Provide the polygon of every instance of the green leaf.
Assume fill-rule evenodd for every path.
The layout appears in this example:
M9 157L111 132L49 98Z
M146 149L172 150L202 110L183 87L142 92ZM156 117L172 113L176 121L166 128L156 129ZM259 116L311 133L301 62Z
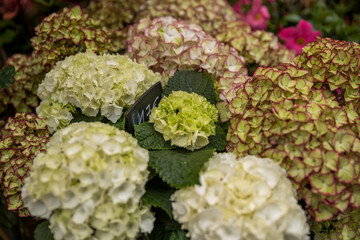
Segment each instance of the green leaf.
M211 103L215 105L217 102L216 98L214 82L210 75L206 73L202 72L190 71L178 71L170 78L166 87L164 91L164 96L167 96L173 92L171 91L180 91L178 90L184 91L190 93L194 92L204 97Z
M101 122L104 118L105 117L100 115L102 114L98 113L97 116L93 117L86 116L86 115L82 113L80 109L76 109L76 113L73 114L73 120L72 118L71 123L78 122L83 122L81 121L88 122L97 122L97 121Z
M39 3L43 5L48 7L53 5L54 4L54 0L34 0L34 1Z
M149 151L150 157L149 165L156 170L156 171L163 180L171 186L177 188L181 188L194 185L199 183L199 173L204 165L213 154L213 150L209 149L194 151L193 152L185 150L179 149L174 150Z
M215 135L209 136L209 144L204 147L204 149L215 149L217 152L224 151L226 148L227 143L226 136L227 135L224 131L222 127L218 125L216 125L216 131Z
M11 85L11 84L15 82L14 76L15 72L15 68L13 66L9 65L0 70L0 88L2 88L4 89Z
M295 13L289 13L291 14L287 14L284 18L284 20L286 20L288 22L293 23L297 23L302 19L301 16Z
M182 230L176 230L178 231L173 231L170 235L170 236L169 240L185 240L189 238L186 237L186 233Z
M160 208L166 212L169 216L171 220L172 218L172 207L170 199L170 197L174 192L174 190L170 188L163 183L158 181L149 181L146 185L146 191L142 198L144 202L151 206Z
M137 125L134 126L135 132L135 138L137 139L140 146L146 149L160 150L173 149L177 147L175 146L171 146L171 145L170 141L165 141L162 134L156 131L153 125L153 123L145 122L144 123Z
M121 130L125 130L125 114L122 114L122 115L118 121L114 123L109 120L105 117L100 114L102 113L98 113L97 116L93 117L86 116L86 115L82 113L80 109L76 109L76 111L73 115L73 120L72 118L71 123L78 122L83 122L81 121L88 122L100 122L108 124L113 126Z
M34 239L37 240L52 240L54 239L52 234L49 228L49 224L51 224L47 221L43 221L45 222L40 223L36 228L34 232Z

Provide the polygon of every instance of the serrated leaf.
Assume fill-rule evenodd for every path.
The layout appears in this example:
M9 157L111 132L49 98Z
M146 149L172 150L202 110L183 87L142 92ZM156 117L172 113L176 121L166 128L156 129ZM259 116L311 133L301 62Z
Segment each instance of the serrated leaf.
M34 232L34 239L37 240L52 240L54 239L52 234L49 228L49 221L45 221L41 223L40 223L36 228Z
M146 185L146 191L142 198L144 202L151 206L160 208L166 212L169 216L171 220L172 218L172 207L170 199L170 197L174 192L174 190L157 181L149 181Z
M216 126L216 131L215 135L211 136L209 136L209 144L204 147L204 149L214 149L218 152L223 151L226 149L227 142L226 137L227 134L226 133L221 126L217 125Z
M159 150L173 149L177 147L175 146L171 146L171 145L170 141L165 141L162 134L156 131L153 125L153 123L145 122L144 123L137 125L134 126L135 132L135 138L137 139L140 146L146 149Z
M9 65L0 70L0 88L2 88L4 89L11 85L11 84L15 82L14 76L15 74L15 68L13 66Z
M170 235L170 236L169 240L187 240L188 238L186 237L186 233L182 230L176 230L178 231L173 231Z
M194 151L193 152L185 150L179 149L173 150L149 151L150 157L149 165L156 170L156 171L163 180L171 186L177 188L181 188L194 185L199 183L199 173L203 166L213 154L213 150L209 149Z
M180 91L178 90L184 91L190 93L194 92L204 97L211 103L215 105L217 103L215 91L214 82L210 75L206 73L202 72L190 71L178 71L170 78L166 87L164 91L164 96L167 96L173 92L171 91Z

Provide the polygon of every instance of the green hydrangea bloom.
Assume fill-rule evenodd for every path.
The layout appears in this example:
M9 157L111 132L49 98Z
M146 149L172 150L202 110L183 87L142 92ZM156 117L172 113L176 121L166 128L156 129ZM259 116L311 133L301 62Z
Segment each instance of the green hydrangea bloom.
M192 70L205 71L213 75L217 82L217 88L219 91L223 89L227 91L236 85L243 83L248 79L247 70L244 66L244 58L238 55L237 51L233 48L218 41L210 35L205 33L198 25L192 24L177 20L171 17L163 17L151 20L148 18L143 19L137 24L131 27L129 31L129 39L127 42L127 54L132 58L139 62L144 63L156 72L160 72L163 76L163 84L166 84L169 77L179 70Z
M30 215L28 211L24 206L21 196L21 189L24 183L24 179L28 176L32 166L33 160L36 156L38 154L43 151L50 135L46 127L45 121L37 117L33 114L17 113L14 118L10 117L1 132L0 139L0 188L4 196L7 200L9 210L16 212L20 217L25 217Z
M215 124L218 119L218 113L215 106L210 103L203 97L195 93L189 93L182 91L173 91L168 97L164 97L160 102L158 106L152 109L150 117L150 122L153 122L156 131L162 133L165 140L171 140L171 144L183 147L189 150L193 150L201 148L209 143L208 138L211 135L215 135Z
M93 238L100 239L135 239L139 231L148 233L152 231L154 218L148 207L141 204L141 198L145 191L145 185L149 173L147 169L149 158L148 151L137 144L137 140L129 134L114 127L100 122L82 122L72 124L67 127L56 132L50 139L46 147L46 151L40 154L34 159L33 168L22 189L22 195L25 205L33 216L49 219L50 223L50 228L56 240L64 239L89 239Z
M42 83L39 85L38 92L41 102L39 106L36 110L39 116L45 119L51 132L68 125L72 119L77 107L85 116L95 117L99 112L108 119L114 123L121 117L124 107L129 107L149 88L161 79L160 74L155 74L143 64L136 63L126 56L105 54L106 55L99 56L91 52L77 54L57 63L55 67L48 73Z
M188 237L192 239L221 240L226 239L251 240L304 240L308 239L309 226L304 212L297 202L295 193L285 171L270 159L264 159L253 156L248 156L244 158L237 158L233 153L222 153L213 155L205 165L200 175L200 184L178 190L171 196L174 218L182 224L182 228L188 229Z
M54 13L43 19L43 20L35 29L35 36L30 40L34 49L35 54L39 56L42 60L42 64L52 66L57 62L64 59L66 57L86 50L102 54L111 51L115 51L113 46L108 37L109 35L107 28L102 26L100 20L96 20L92 18L82 10L78 5L70 9L65 8L59 13Z

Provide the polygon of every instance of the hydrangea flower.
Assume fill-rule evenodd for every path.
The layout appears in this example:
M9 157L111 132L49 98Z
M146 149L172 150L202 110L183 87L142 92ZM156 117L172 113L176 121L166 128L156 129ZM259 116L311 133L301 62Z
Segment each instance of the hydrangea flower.
M37 89L39 84L44 77L47 70L41 63L41 59L33 53L32 55L28 56L21 54L16 54L12 56L7 60L6 65L12 65L15 69L15 74L14 76L15 82L5 89L0 89L1 100L0 101L0 113L3 113L9 110L8 109L10 104L14 107L15 111L21 113L28 113L33 111L38 105L38 98L36 94Z
M295 193L290 182L286 176L286 172L270 159L265 159L249 156L239 159L233 153L221 153L213 156L205 165L203 170L200 174L200 184L190 187L178 190L171 196L174 218L181 223L183 228L189 230L188 235L191 239L218 240L228 240L232 239L243 240L247 239L260 240L274 239L281 240L291 239L296 240L302 240L309 239L307 235L309 231L305 214L302 209L297 203Z
M267 28L268 20L270 19L270 15L268 10L266 6L262 5L262 0L252 0L250 10L246 12L246 14L243 13L242 8L243 5L250 5L250 1L248 0L239 0L233 7L235 11L239 14L241 20L242 20L249 24L253 30L264 30Z
M349 212L347 212L338 216L333 221L318 222L312 221L311 229L315 236L314 239L317 240L354 240L359 239L360 235L360 217L359 219L360 214L360 210L359 208Z
M42 60L42 64L52 66L57 62L64 59L66 56L70 56L82 51L86 50L99 53L100 54L115 50L108 37L109 35L107 28L102 26L100 20L96 20L92 18L82 10L78 5L70 9L65 8L59 13L54 13L43 19L43 20L39 25L35 27L35 35L31 40L34 51Z
M258 64L262 66L269 66L276 65L282 63L290 63L295 56L295 52L289 50L279 42L277 37L273 33L262 31L263 30L252 31L249 25L244 22L240 21L233 21L231 22L226 22L220 27L218 32L215 37L218 41L226 43L236 49L241 56L245 57L246 63L248 65L254 63Z
M199 26L208 34L214 35L218 31L221 24L225 21L234 21L238 18L236 14L231 7L227 0L200 0L196 1L190 0L145 0L145 5L141 7L145 9L145 10L139 13L137 19L140 19L149 16L152 18L158 18L163 17L170 16L178 20L184 21L190 24L195 24Z
M194 70L205 71L215 76L218 81L217 89L229 89L235 84L245 82L248 77L247 70L244 66L244 58L238 55L237 51L229 46L219 42L211 36L206 34L199 26L180 21L170 17L164 17L152 20L144 19L137 24L131 27L129 31L129 39L127 42L127 53L132 59L145 64L155 71L163 74L163 84L166 84L167 79L179 70Z
M360 45L355 42L352 43L344 41L334 40L330 38L318 38L317 40L308 44L302 49L303 53L294 59L294 63L301 68L309 71L316 81L315 88L320 89L329 89L336 98L341 106L347 106L354 105L358 114L360 114L360 103L359 99L360 93Z
M281 30L278 34L278 35L281 39L285 41L285 45L288 49L292 49L296 50L298 54L301 54L301 50L306 44L310 42L315 41L317 36L321 36L321 33L318 31L313 31L312 25L308 22L302 19L297 25L296 27L288 27Z
M232 113L227 138L228 142L227 151L234 152L237 156L256 155L273 159L286 170L298 192L298 198L305 201L308 213L318 221L330 220L346 210L360 207L359 161L360 157L360 120L359 115L351 104L346 108L340 106L334 95L327 89L318 88L318 82L312 74L292 64L283 64L274 67L258 68L252 79L241 86L224 94L227 99L226 108Z
M50 228L56 240L63 239L89 239L93 237L97 239L135 239L139 232L150 232L153 227L154 218L148 207L141 204L140 200L145 191L145 185L148 175L147 167L149 158L148 151L140 147L131 135L112 126L98 122L81 122L72 124L54 134L46 146L46 152L39 154L34 160L33 168L22 189L22 195L25 205L33 216L49 219L50 223Z
M45 121L37 117L33 114L17 113L14 118L10 117L2 130L1 128L0 143L0 188L8 204L8 209L15 212L21 217L25 217L30 215L28 211L24 206L21 196L21 189L24 183L24 179L28 176L32 166L33 160L36 156L38 154L43 151L50 135L46 127Z
M194 93L189 93L182 91L173 91L169 96L161 99L158 106L152 109L150 117L150 122L153 122L155 130L163 134L165 140L171 140L171 144L185 148L189 150L193 150L201 148L209 143L208 138L211 135L215 135L215 124L218 119L218 113L215 106L208 102L204 97Z
M41 100L40 106L36 109L39 116L45 119L51 132L68 125L72 119L76 108L80 109L82 113L88 116L95 117L99 113L114 123L121 117L124 107L129 107L149 88L161 79L160 74L155 74L143 64L139 64L133 61L126 56L105 54L106 55L99 56L91 52L77 54L57 63L55 67L48 73L38 89L38 95Z
M108 39L110 39L115 51L123 50L125 46L124 41L127 35L125 27L133 22L136 16L144 4L142 0L130 0L132 1L124 0L91 0L89 5L84 11L93 19L101 21L101 25L106 27L108 30Z

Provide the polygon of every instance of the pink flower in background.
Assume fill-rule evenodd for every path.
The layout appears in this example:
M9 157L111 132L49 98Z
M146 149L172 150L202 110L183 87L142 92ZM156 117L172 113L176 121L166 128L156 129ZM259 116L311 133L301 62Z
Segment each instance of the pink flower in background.
M29 0L1 0L0 3L0 14L2 15L2 19L6 20L14 18L18 13L21 4L23 6L27 5L28 1Z
M288 49L292 49L296 50L299 55L304 45L308 43L316 40L317 36L321 36L321 33L318 31L313 31L313 29L312 25L308 22L304 20L300 20L300 21L296 27L288 27L281 30L278 35L281 39L285 41L285 45Z
M270 15L268 11L267 7L262 5L262 0L253 0L252 3L251 9L244 15L242 11L242 6L245 5L250 5L250 1L248 0L239 0L233 7L234 10L240 15L240 19L246 22L250 25L253 30L259 30L259 29L263 30L267 28L267 23L270 18Z

